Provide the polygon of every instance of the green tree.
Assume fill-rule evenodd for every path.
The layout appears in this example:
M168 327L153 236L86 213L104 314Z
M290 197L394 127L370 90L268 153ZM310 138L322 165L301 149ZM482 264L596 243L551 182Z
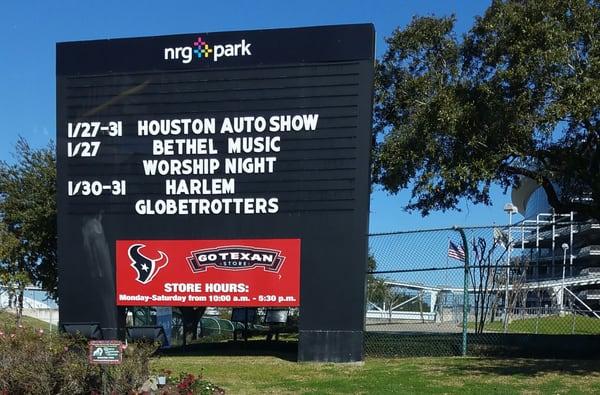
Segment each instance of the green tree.
M373 254L369 252L367 260L366 285L367 287L367 301L373 303L377 305L381 305L386 299L389 292L389 289L385 283L385 279L377 276L373 273L377 271L377 263Z
M460 199L490 204L490 185L498 184L506 189L519 184L523 177L530 177L545 189L550 205L560 212L575 211L600 219L600 2L596 0L565 0L513 1L493 1L483 16L476 19L471 29L460 38L455 34L455 18L416 17L405 29L398 29L387 39L388 47L376 69L375 117L374 180L393 193L410 186L413 195L405 208L427 215L430 211L455 208Z
M23 288L30 284L39 285L53 297L57 297L56 244L56 164L53 144L38 150L31 148L22 137L16 144L14 163L0 162L0 283L15 293L19 316L22 308Z
M0 257L2 257L0 264L0 285L6 293L8 297L8 308L15 308L17 323L21 319L23 307L23 296L25 287L30 283L29 275L21 264L18 258L19 241L7 228L5 222L0 222Z

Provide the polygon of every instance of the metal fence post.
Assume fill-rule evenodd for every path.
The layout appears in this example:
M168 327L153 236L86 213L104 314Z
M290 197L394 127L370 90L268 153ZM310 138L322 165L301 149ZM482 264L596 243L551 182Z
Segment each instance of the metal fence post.
M466 235L463 229L454 225L453 229L459 232L461 236L463 244L463 248L465 256L464 263L464 270L463 293L463 317L462 340L462 356L467 356L467 331L469 308L468 282L469 266L469 250Z

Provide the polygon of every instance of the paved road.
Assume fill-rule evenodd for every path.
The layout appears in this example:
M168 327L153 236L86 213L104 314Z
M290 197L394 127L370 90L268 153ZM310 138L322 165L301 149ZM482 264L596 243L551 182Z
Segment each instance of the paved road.
M387 332L387 331L394 332L413 332L436 333L462 333L462 325L452 322L437 323L429 322L422 323L420 322L410 321L400 322L396 321L392 323L379 321L368 321L366 325L366 331L370 331Z

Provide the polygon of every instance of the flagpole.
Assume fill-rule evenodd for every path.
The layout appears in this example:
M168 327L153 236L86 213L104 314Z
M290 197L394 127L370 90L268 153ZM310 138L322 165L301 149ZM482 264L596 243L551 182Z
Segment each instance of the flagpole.
M449 261L448 250L450 246L450 238L448 235L448 239L447 248L445 252L446 258L446 266L444 282L447 283L448 283L448 275L449 265L450 267ZM446 286L451 285L449 284L445 284Z
M467 355L467 337L468 317L470 309L469 304L468 283L469 277L469 252L467 239L464 231L465 230L459 227L455 226L452 228L457 231L461 236L464 255L462 260L464 265L463 292L463 306L462 339L462 355L465 356Z
M510 269L511 259L512 241L511 237L512 231L512 216L516 208L511 204L507 204L505 207L505 211L507 211L509 215L508 240L507 262L506 275L505 300L505 307L504 328L504 333L508 333L509 298Z

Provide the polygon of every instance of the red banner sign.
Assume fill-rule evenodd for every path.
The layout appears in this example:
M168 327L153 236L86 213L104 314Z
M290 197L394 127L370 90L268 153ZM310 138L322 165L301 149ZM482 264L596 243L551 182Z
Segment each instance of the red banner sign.
M116 246L116 305L130 306L299 306L300 270L300 239L251 239L247 240L118 240Z

